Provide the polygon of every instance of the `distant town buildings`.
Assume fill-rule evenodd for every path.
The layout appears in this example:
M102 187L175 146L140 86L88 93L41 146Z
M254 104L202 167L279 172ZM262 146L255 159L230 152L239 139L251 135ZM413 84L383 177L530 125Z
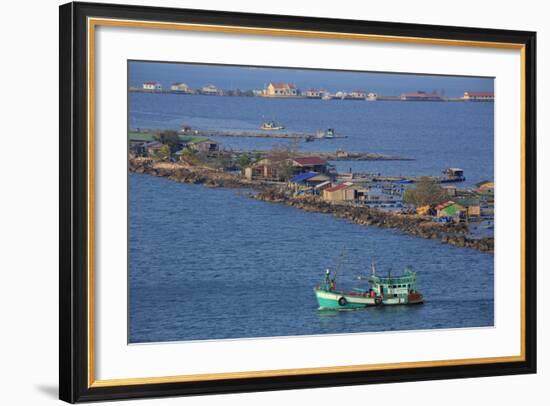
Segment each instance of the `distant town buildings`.
M313 88L311 88L307 90L306 89L305 96L308 98L321 98L322 96L321 91Z
M482 91L465 91L461 97L445 97L443 92L428 92L420 90L413 92L405 92L398 95L381 95L375 92L370 92L358 89L350 91L339 90L332 93L322 88L310 88L301 92L294 83L278 83L270 82L265 88L252 90L230 89L223 90L212 84L194 89L184 82L173 83L168 89L164 91L161 83L154 81L143 82L141 87L131 87L128 91L142 91L147 92L152 91L172 93L226 96L235 96L280 97L300 97L308 99L337 100L395 101L434 101L467 102L476 101L491 102L495 100L494 92Z
M463 99L467 101L494 101L494 92L484 92L466 91L465 93L464 91Z
M340 91L336 92L333 96L333 98L340 99L344 99L346 96L348 94L342 91Z
M361 90L353 90L353 91L349 93L347 98L352 99L362 100L366 99L367 95L367 93Z
M158 91L162 90L162 85L160 84L162 83L149 81L150 82L144 82L142 86L143 89L146 90L154 91Z
M216 85L210 84L201 88L201 94L208 95L221 95L224 93L215 86Z
M175 83L171 85L170 89L174 92L190 94L194 93L193 89L186 84L187 83L180 82L179 83Z
M290 83L269 83L267 87L265 88L264 92L264 96L271 97L289 97L298 96L298 91L295 85Z

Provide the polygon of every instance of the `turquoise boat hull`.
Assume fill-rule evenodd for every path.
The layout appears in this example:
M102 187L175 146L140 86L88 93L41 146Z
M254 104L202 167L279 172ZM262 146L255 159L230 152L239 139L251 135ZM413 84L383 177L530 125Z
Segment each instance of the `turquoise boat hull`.
M375 306L379 304L379 299L363 295L332 291L316 288L314 291L316 295L317 301L320 309L356 309L365 308L371 306Z

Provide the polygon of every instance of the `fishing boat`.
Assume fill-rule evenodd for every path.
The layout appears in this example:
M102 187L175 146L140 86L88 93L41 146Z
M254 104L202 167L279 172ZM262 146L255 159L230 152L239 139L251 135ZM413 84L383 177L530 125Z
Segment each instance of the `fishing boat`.
M409 268L405 269L402 275L398 276L391 276L391 274L385 277L377 276L374 262L371 267L372 273L367 279L369 286L368 288L354 288L350 291L338 290L336 286L336 274L332 277L329 269L326 270L324 283L314 288L315 295L320 309L336 309L340 310L366 308L366 307L384 305L399 305L418 304L423 303L423 295L417 290L416 283L416 273ZM360 276L359 280L366 279Z
M441 172L444 174L439 179L441 183L460 182L464 181L466 180L463 169L459 168L447 168Z
M265 130L281 130L285 128L283 125L278 124L273 121L268 121L261 124L260 129Z
M335 138L335 131L333 128L329 128L325 131L326 130L318 130L316 133L315 137L319 139L331 139Z

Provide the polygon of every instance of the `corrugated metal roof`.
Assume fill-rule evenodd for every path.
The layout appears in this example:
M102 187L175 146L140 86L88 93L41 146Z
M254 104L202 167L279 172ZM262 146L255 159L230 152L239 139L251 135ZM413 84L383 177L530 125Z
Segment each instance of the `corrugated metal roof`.
M291 182L300 182L308 179L313 177L317 175L317 172L307 172L294 176L295 177L291 178Z
M293 159L294 162L301 166L318 165L326 165L328 161L320 157L311 156L313 157L301 157Z
M321 183L315 186L315 189L318 189L323 187L331 183L330 180L328 180L326 181Z
M339 184L327 189L324 189L328 192L335 192L346 188L352 185L352 183L346 182L344 183Z
M294 84L290 83L271 83L271 85L275 88L287 88L294 89L296 86Z

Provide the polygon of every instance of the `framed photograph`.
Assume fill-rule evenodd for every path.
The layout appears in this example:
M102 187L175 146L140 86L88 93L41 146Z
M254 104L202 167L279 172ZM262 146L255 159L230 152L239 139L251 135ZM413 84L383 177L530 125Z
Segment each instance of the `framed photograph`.
M535 32L531 32L83 3L70 3L60 7L60 399L70 402L301 388L532 373L536 372L536 297Z

